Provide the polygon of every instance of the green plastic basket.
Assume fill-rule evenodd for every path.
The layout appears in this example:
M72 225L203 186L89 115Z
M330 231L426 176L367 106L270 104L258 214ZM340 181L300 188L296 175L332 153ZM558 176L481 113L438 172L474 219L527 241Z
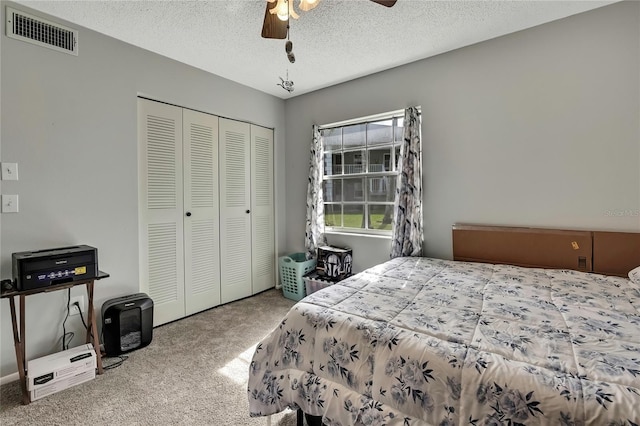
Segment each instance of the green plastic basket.
M303 280L303 276L315 269L316 263L316 259L306 260L306 253L294 253L279 258L280 272L280 280L282 287L284 297L297 301L305 297L305 285Z

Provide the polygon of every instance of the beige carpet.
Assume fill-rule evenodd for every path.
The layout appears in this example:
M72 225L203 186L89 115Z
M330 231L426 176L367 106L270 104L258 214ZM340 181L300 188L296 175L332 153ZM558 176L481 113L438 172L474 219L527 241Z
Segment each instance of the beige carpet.
M120 367L107 371L95 379L24 406L20 404L20 389L17 381L0 387L0 425L14 425L100 425L107 424L142 425L266 425L266 418L250 418L248 414L247 389L248 366L253 353L252 347L275 327L294 302L283 297L281 291L273 289L246 299L218 307L154 329L153 342L147 347L130 353L128 359ZM272 425L295 426L295 412L273 416ZM106 358L105 366L115 360Z

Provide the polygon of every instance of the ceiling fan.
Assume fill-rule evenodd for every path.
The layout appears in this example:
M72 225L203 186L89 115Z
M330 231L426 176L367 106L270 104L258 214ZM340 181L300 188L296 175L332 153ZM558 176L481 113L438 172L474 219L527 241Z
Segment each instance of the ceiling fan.
M294 0L267 0L264 20L261 34L263 38L280 39L286 39L288 31L288 23L289 17L297 18L298 16L293 7ZM306 11L315 7L319 2L319 0L300 0L300 9ZM375 3L388 7L392 7L398 0L369 0Z

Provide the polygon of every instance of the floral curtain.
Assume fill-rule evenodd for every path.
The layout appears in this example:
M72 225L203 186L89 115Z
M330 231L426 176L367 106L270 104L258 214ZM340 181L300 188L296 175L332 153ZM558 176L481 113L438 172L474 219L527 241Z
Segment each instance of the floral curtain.
M419 110L415 106L405 109L404 124L404 138L400 153L399 170L394 209L394 220L392 230L392 244L390 258L404 256L422 256L423 230L422 201L422 172L421 143L421 119Z
M323 166L322 137L318 125L313 125L313 138L311 148L309 175L307 194L307 210L305 240L306 255L307 259L316 258L317 248L327 244L324 232L325 227L324 222L324 210L322 190Z

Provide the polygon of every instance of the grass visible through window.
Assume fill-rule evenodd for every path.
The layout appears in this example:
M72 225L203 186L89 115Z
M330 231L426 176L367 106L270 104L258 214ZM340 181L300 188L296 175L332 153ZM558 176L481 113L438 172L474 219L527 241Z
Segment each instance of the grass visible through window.
M347 214L349 213L343 215L344 223L342 226L346 228L350 228L363 229L365 224L364 223L362 214ZM385 230L391 230L391 223L383 223L384 214L370 214L370 229ZM325 214L325 225L328 227L341 227L340 218L340 214Z

